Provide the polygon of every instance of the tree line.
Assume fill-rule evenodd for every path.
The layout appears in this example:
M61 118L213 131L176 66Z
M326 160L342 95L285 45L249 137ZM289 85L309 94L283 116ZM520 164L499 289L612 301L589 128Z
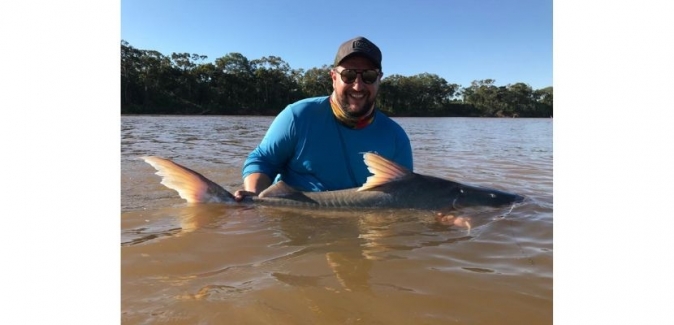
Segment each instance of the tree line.
M169 57L153 50L140 50L121 40L121 114L188 114L233 115L275 115L287 105L303 98L328 95L332 92L332 84L329 73L331 65L307 69L293 69L279 57L271 56L250 60L240 53L230 53L209 63L204 55L184 53L172 53ZM553 115L553 87L533 90L528 84L520 82L498 87L493 79L476 80L466 87L449 82L435 74L422 73L413 76L385 75L381 82L377 107L391 116L455 116L478 117L549 117Z

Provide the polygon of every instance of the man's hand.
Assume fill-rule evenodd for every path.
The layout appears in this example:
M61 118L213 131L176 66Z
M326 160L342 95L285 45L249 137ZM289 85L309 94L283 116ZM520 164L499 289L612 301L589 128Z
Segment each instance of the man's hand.
M233 194L235 201L239 202L243 200L245 197L250 196L257 196L257 193L249 191L242 190L238 190Z
M260 173L251 173L244 179L243 190L238 190L233 194L235 201L239 202L243 200L246 196L256 196L265 189L271 185L271 179L264 174Z

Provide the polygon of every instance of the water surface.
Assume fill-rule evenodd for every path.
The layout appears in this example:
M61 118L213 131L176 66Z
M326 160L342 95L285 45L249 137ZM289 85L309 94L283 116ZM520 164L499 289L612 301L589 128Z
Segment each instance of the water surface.
M121 121L121 283L121 311L123 324L194 323L263 324L464 324L552 324L553 252L552 119L404 118L395 119L407 130L412 142L416 172L519 193L529 198L524 204L500 209L478 209L462 212L475 226L469 231L436 223L434 214L409 211L334 212L213 205L188 205L173 191L162 186L153 168L138 158L145 155L164 156L197 171L231 191L241 187L241 166L246 156L260 140L274 117L218 116L122 116Z

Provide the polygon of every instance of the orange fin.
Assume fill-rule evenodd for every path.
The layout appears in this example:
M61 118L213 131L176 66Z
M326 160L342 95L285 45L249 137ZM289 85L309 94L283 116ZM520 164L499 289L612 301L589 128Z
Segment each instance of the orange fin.
M368 152L364 154L363 159L369 170L373 175L368 177L366 183L361 186L357 191L362 191L374 188L380 186L389 182L402 179L412 174L412 172L406 168L377 154Z
M234 202L233 196L220 186L195 171L164 158L153 156L140 157L157 170L156 174L162 177L161 184L178 192L181 198L185 199L189 203L226 202Z

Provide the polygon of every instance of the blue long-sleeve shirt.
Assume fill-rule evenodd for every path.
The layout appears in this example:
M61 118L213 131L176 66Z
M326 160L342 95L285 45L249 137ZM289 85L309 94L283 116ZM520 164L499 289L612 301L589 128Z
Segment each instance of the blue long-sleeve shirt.
M282 180L297 189L305 191L319 191L336 190L361 186L371 174L364 163L362 154L366 152L375 152L413 171L413 162L411 144L405 131L393 120L376 109L373 123L361 129L351 129L338 122L333 115L328 96L305 99L289 105L275 118L261 142L249 155L244 163L242 174L243 178L252 173L264 173L276 182Z

